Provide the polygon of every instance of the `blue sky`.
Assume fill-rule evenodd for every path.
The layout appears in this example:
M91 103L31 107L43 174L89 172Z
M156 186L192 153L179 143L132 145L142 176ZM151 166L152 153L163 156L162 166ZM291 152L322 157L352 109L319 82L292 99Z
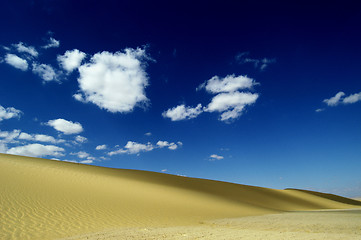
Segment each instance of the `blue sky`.
M56 159L110 167L147 170L275 188L301 188L328 192L349 196L361 196L361 110L361 8L344 1L327 5L303 2L297 3L258 1L186 2L106 1L51 1L1 1L0 34L0 152Z

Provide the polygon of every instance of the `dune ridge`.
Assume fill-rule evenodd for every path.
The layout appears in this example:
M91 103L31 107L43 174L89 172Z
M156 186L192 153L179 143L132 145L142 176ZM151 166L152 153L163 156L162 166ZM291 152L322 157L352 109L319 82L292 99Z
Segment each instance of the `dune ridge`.
M312 210L319 209L341 209L359 207L361 202L340 197L335 199L334 195L318 194L297 190L277 190L210 180L184 177L166 174L136 170L115 169L51 160L0 154L0 239L48 239L61 238L122 227L126 228L189 226L216 219L260 215L290 211Z

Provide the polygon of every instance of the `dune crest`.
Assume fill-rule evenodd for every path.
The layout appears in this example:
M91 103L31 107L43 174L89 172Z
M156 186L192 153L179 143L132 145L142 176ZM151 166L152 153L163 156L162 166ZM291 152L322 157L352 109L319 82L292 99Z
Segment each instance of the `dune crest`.
M135 170L114 169L43 159L0 154L0 239L46 239L63 238L71 236L121 227L164 227L193 225L216 219L260 215L288 211L322 209L335 209L350 208L361 206L361 202L336 196L297 190L277 190L209 180L183 177L160 173Z

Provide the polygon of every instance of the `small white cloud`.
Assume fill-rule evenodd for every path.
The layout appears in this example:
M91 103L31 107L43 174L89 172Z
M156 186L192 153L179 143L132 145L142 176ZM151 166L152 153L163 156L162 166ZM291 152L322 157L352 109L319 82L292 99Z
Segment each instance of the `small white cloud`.
M148 132L143 135L147 136L151 136L153 134L150 132Z
M53 145L32 144L28 144L30 145L19 146L11 148L6 152L9 154L20 155L34 157L55 156L63 156L64 149Z
M12 107L10 107L4 108L4 107L0 105L0 122L7 119L16 118L20 118L22 111L19 110Z
M17 44L13 44L13 45L16 49L17 51L21 53L25 53L29 54L34 57L37 57L38 55L38 53L34 47L30 46L26 46L24 43L20 42Z
M64 53L64 55L59 55L57 58L58 61L61 67L69 73L78 68L81 64L81 63L86 56L86 54L85 53L78 50L79 49L75 49L73 50L69 50Z
M344 104L350 104L355 103L359 101L361 101L361 92L359 93L352 94L344 98L343 101Z
M90 154L84 151L80 151L75 153L70 153L71 155L75 155L79 158L86 158L90 157Z
M45 45L42 47L46 49L51 48L56 48L60 46L60 42L57 40L51 37L50 38L48 42L49 43Z
M137 154L141 152L146 152L151 151L155 148L154 147L151 143L143 144L131 141L128 141L124 148L114 151L107 153L111 156L117 154L126 154L124 153L131 154Z
M186 106L183 104L178 106L177 106L167 110L168 111L163 112L162 115L165 118L169 118L173 121L177 121L195 118L203 112L202 106L203 105L199 104L194 108Z
M158 141L156 145L161 148L169 146L169 142L167 141Z
M75 137L75 140L79 143L83 143L87 142L88 139L85 137L78 135Z
M162 148L166 147L171 150L176 150L178 147L184 145L180 142L177 143L165 141L158 141L156 145L160 148Z
M341 101L340 102L341 98L346 94L343 92L338 92L335 96L328 99L324 99L323 102L327 104L329 106L337 106Z
M246 105L249 105L255 103L258 97L257 93L234 92L229 93L221 93L215 96L209 104L205 111L212 112L216 111L218 112L222 112L220 119L221 121L225 121L239 117L242 113Z
M18 135L18 139L22 140L33 141L41 142L56 143L62 143L66 141L62 140L63 139L57 140L53 137L48 135L40 134L29 134L25 132L21 132L19 136Z
M71 134L77 134L83 131L83 128L81 124L77 122L68 121L64 119L56 119L52 120L49 120L46 124L61 132L68 135Z
M216 154L212 154L210 157L210 161L220 160L224 159L224 157Z
M90 62L79 67L80 77L78 78L79 90L74 98L83 102L90 102L113 113L119 112L122 113L131 112L135 106L147 103L148 99L145 94L145 89L148 85L148 78L145 70L145 66L142 60L148 58L144 49L138 48L136 49L128 48L123 52L110 53L106 51L93 55Z
M26 60L21 58L16 55L12 54L6 54L5 58L5 62L10 65L23 71L26 71L28 68L28 64Z
M161 172L167 172L169 170L165 169L162 169Z
M98 145L96 148L96 150L103 150L107 149L107 145L103 144L105 145Z
M215 94L215 93L228 92L233 92L242 89L249 89L256 85L257 84L253 79L246 76L236 76L233 74L231 75L227 75L226 77L222 78L215 76L205 82L198 87L197 90L203 89L204 87L207 92Z
M84 161L80 161L80 163L86 164L90 164L93 163L93 160L82 160Z
M178 145L174 143L170 143L170 146L169 144L168 149L172 150L176 150L178 147Z
M1 131L0 129L0 138L2 138L1 142L5 144L10 143L14 143L16 138L18 138L21 132L20 130L16 129L13 130L9 132L10 131Z
M316 109L315 112L321 112L325 110L326 109L320 108L318 109Z
M33 68L32 70L34 74L36 74L44 80L44 82L53 81L53 80L57 80L57 75L52 67L52 66L45 64L41 64L33 63Z

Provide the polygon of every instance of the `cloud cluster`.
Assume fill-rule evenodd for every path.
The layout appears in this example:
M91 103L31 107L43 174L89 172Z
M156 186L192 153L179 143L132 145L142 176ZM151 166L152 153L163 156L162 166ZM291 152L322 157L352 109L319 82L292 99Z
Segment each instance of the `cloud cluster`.
M334 96L328 99L324 99L323 102L327 104L329 106L336 106L340 104L350 104L355 103L359 101L361 101L361 92L353 94L348 95L350 96L345 97L346 95L344 92L340 91Z
M45 145L34 143L36 144L30 144L22 146L13 147L7 150L6 153L10 154L26 156L34 157L55 156L64 156L63 152L65 151L63 148L52 145Z
M0 105L0 122L7 119L15 118L19 118L21 116L22 112L22 111L19 110L12 107L10 107L4 108L4 107Z
M18 137L18 139L32 141L42 142L57 143L62 143L66 141L62 139L60 139L58 140L51 136L42 134L30 134L23 132L22 131Z
M83 129L82 125L78 122L74 122L58 118L60 119L49 120L46 124L49 126L53 127L54 129L67 135L73 134L77 134L83 131Z
M179 147L183 145L183 143L181 142L173 143L175 142L162 141L158 141L156 145L154 145L149 142L145 144L135 142L131 141L128 141L126 145L124 147L114 151L109 152L108 155L113 156L111 155L124 154L138 154L141 152L148 152L153 150L157 148L162 148L166 147L171 150L175 150Z
M33 57L38 57L39 54L37 50L32 46L26 46L24 43L20 42L17 44L13 44L13 45L19 53L26 53L32 56Z
M143 60L148 58L144 49L138 48L136 49L128 48L121 52L111 53L106 51L93 55L89 63L79 66L79 71L80 75L78 79L79 87L78 93L74 95L74 99L84 102L90 102L101 108L113 113L119 112L124 113L132 111L136 105L145 104L148 100L145 94L145 89L148 85L148 78L145 70L145 66Z
M260 69L262 71L266 69L269 65L276 62L276 59L263 58L261 59L251 58L247 56L249 56L249 52L243 52L235 56L236 61L240 64L250 63L253 64L256 69Z
M220 112L220 121L227 121L238 118L243 112L246 106L255 103L259 96L257 93L245 92L239 92L244 89L252 90L254 86L258 84L253 79L246 76L236 76L233 74L222 78L215 76L201 84L197 89L197 91L204 89L211 94L216 94L211 100L211 102L204 108L200 103L194 108L185 106L184 104L169 109L162 113L163 117L169 118L174 121L184 120L194 118L204 112Z

